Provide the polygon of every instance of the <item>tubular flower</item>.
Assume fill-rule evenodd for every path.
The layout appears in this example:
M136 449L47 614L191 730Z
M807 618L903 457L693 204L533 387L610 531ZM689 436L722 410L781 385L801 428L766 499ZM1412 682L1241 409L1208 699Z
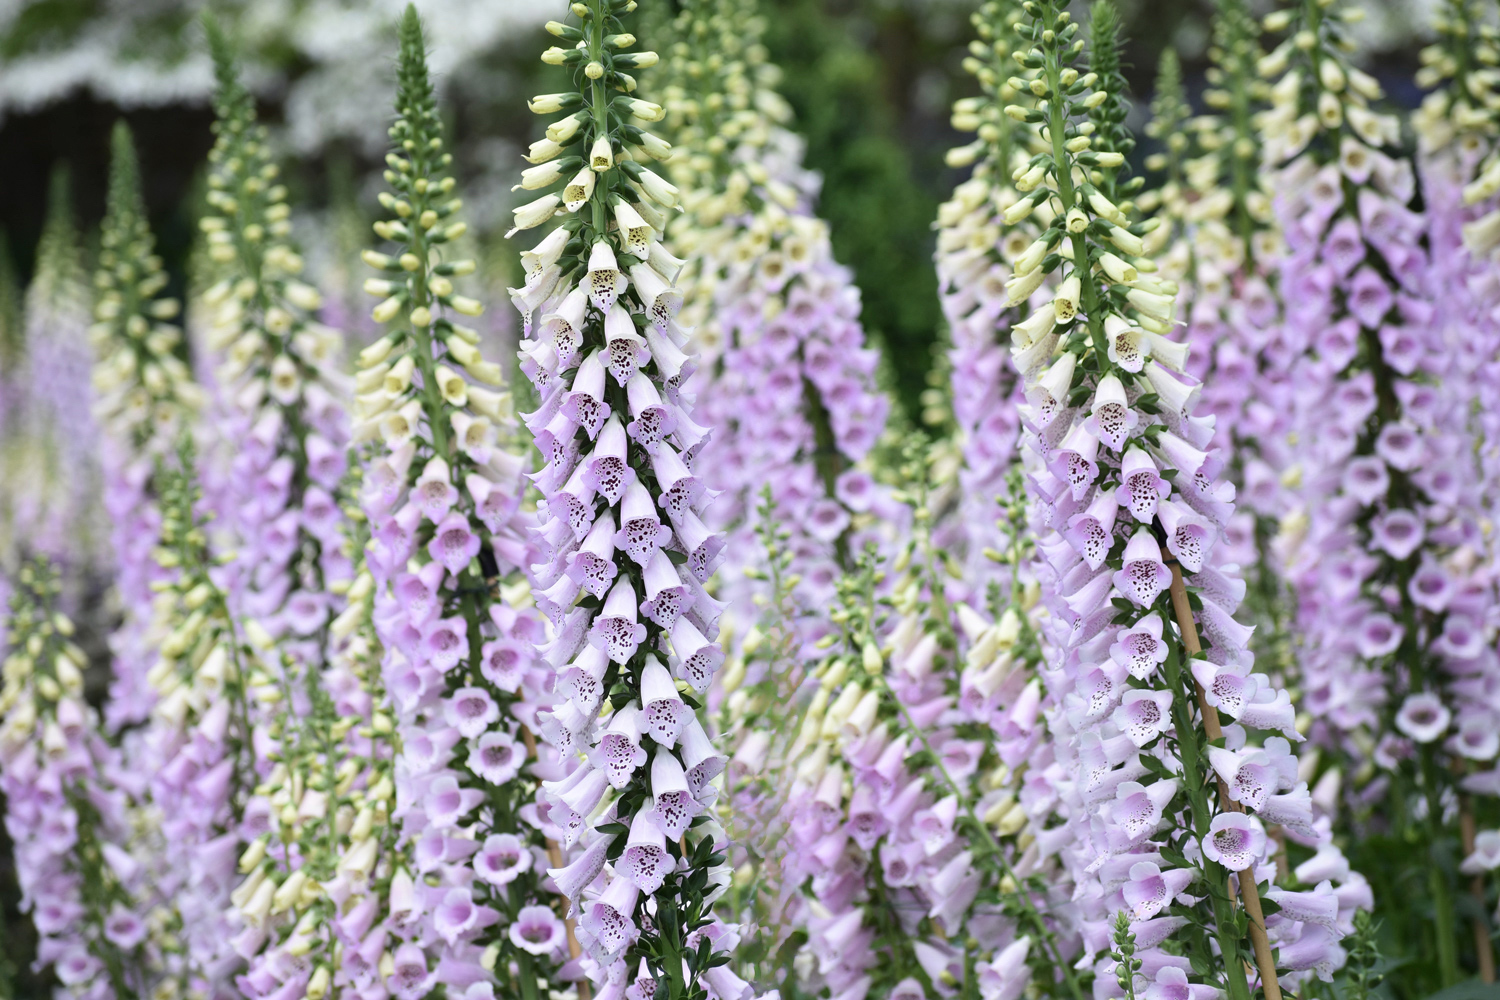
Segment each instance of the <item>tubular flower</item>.
M1307 5L1295 27L1310 46L1284 42L1286 72L1272 88L1272 106L1265 118L1267 156L1278 167L1276 208L1289 250L1281 269L1288 325L1305 347L1296 362L1299 506L1283 539L1298 600L1298 657L1316 740L1352 768L1373 764L1361 797L1371 802L1403 787L1393 808L1424 819L1419 828L1430 842L1454 835L1442 804L1453 793L1500 794L1495 741L1478 736L1499 726L1500 659L1478 631L1496 607L1495 578L1484 537L1486 504L1466 388L1472 367L1451 344L1471 336L1451 315L1440 315L1427 252L1418 241L1427 221L1413 209L1417 189L1411 160L1385 153L1398 140L1398 121L1368 110L1380 87L1344 61L1340 18L1316 5ZM1427 865L1442 981L1456 981L1458 944L1451 878ZM1292 122L1295 142L1270 138L1284 122Z
M759 39L766 26L753 0L724 3L689 3L671 24L673 37L694 39L695 61L671 60L655 74L665 115L660 127L672 144L671 177L682 193L682 217L671 224L672 247L690 261L678 284L686 293L680 320L700 352L697 420L715 429L697 454L710 487L723 492L705 516L711 528L726 532L725 597L735 602L748 597L743 569L756 566L755 507L762 485L771 484L780 521L791 529L798 597L809 611L830 599L842 556L894 508L870 474L867 457L884 430L889 402L875 386L876 351L866 346L858 290L849 271L834 260L827 225L813 213L818 179L801 165L802 142L790 129L791 109L772 87L778 75Z
M7 628L11 651L4 661L0 701L0 790L6 802L6 828L15 840L16 875L39 938L37 963L50 966L60 984L59 995L73 997L138 998L148 996L158 971L148 929L153 921L132 828L141 820L125 789L129 782L118 751L101 736L98 716L83 698L84 653L71 640L73 624L55 608L58 581L46 561L26 564L16 575Z
M334 611L328 585L349 579L350 569L341 549L338 487L345 470L348 433L342 398L346 393L332 367L339 335L308 318L320 303L317 291L297 280L303 261L287 241L292 223L264 129L256 120L253 98L240 83L234 53L214 21L204 21L218 74L216 144L210 153L209 214L200 220L216 281L201 297L210 319L208 352L218 358L213 415L217 428L214 447L204 457L205 491L218 514L217 540L235 555L226 567L227 585L236 613L251 616L281 642L281 648L304 665L317 665L325 658L326 629Z
M152 583L170 576L152 556L161 525L154 481L157 461L172 459L178 433L188 426L202 403L202 391L190 380L179 329L165 322L178 314L178 301L157 297L169 279L154 251L140 190L139 170L129 129L121 122L113 132L108 207L102 230L90 340L95 352L93 381L105 479L105 509L110 521L118 591L125 619L110 640L115 668L105 720L112 729L146 720L154 699L146 675L153 665L153 652L143 641L151 617Z
M600 993L648 989L659 999L687 1000L701 988L720 1000L744 1000L751 988L724 965L735 931L714 918L712 904L729 886L724 832L712 815L717 789L710 782L723 763L694 716L724 657L715 641L721 608L702 588L722 559L723 539L703 524L712 490L699 453L711 431L693 422L685 382L698 365L675 318L684 296L673 287L681 264L658 240L678 189L641 162L660 142L644 126L662 117L661 107L629 96L635 81L625 70L655 64L655 53L630 53L636 38L625 30L632 1L595 0L572 8L579 21L548 28L572 46L554 57L573 72L574 89L561 97L532 102L542 113L571 112L549 125L545 159L563 159L554 189L516 212L516 229L533 228L560 214L562 221L523 256L528 280L511 295L526 320L522 362L542 401L525 419L545 463L532 477L543 495L531 574L535 598L551 619L551 637L540 652L567 700L540 716L541 732L570 768L545 784L539 814L561 847L581 849L572 864L555 864L549 873L571 903L585 970ZM519 941L556 939L544 920L517 929Z
M449 248L464 230L427 67L422 24L410 6L401 20L395 121L381 204L392 217L376 224L376 233L394 245L362 256L382 277L369 279L365 288L382 299L373 314L389 330L359 354L354 439L365 452L361 503L371 528L364 556L374 586L373 621L380 648L384 702L373 727L393 721L399 747L390 820L400 837L377 852L392 859L376 883L386 893L385 946L395 953L393 972L375 944L369 946L376 977L344 977L348 982L383 983L396 996L423 996L439 982L455 993L511 968L531 988L544 988L566 946L529 950L510 932L530 909L547 902L541 884L546 865L532 856L550 846L535 801L539 781L563 777L566 762L548 748L532 749L540 710L552 707L553 674L535 652L544 624L507 578L533 560L524 535L531 515L521 509L523 461L506 447L515 424L499 366L480 355L477 334L452 317L478 315L481 304L458 293L452 280L472 272L474 262L451 258ZM495 879L497 836L519 845L514 878Z
M1153 227L1129 223L1128 185L1111 179L1120 161L1094 146L1093 134L1107 139L1109 120L1080 119L1081 112L1108 106L1110 97L1070 66L1082 48L1075 23L1054 2L1027 2L1017 62L1037 72L1026 103L1014 106L1013 118L1035 125L1050 149L1034 158L1039 176L1027 202L1052 204L1055 237L1068 246L1052 263L1056 288L1036 293L1052 301L1056 324L1044 330L1014 329L1013 349L1029 401L1022 411L1030 492L1051 658L1044 675L1058 708L1049 718L1053 740L1073 779L1059 808L1073 827L1068 854L1077 884L1084 958L1103 978L1118 960L1108 948L1115 914L1128 907L1142 914L1129 926L1140 960L1179 967L1191 983L1248 1000L1247 964L1270 997L1278 995L1277 966L1289 984L1342 963L1336 935L1279 913L1264 917L1257 882L1278 880L1265 827L1275 825L1313 844L1323 840L1289 746L1300 739L1288 694L1252 668L1246 645L1252 630L1232 618L1245 590L1217 544L1234 509L1234 488L1219 478L1223 462L1209 447L1213 421L1194 415L1200 384L1183 370L1185 350L1169 339L1177 283L1161 278L1138 240ZM1160 949L1169 937L1180 943L1190 936L1224 955L1223 964L1205 972ZM1170 914L1143 904L1198 879L1215 886L1236 885L1239 898L1218 892L1179 901ZM1326 945L1305 964L1279 963L1304 939ZM1095 23L1091 66L1116 41ZM1220 741L1241 756L1225 762L1226 779L1209 753ZM1273 781L1275 791L1254 809L1256 782ZM1219 795L1211 795L1210 769L1221 779ZM1239 777L1253 760L1264 769ZM1351 888L1348 910L1360 900Z

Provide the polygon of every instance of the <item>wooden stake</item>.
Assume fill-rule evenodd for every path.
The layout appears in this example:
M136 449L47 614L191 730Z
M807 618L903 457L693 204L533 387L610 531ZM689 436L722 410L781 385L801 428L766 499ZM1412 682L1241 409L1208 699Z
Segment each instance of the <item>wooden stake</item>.
M1481 981L1489 985L1496 981L1496 963L1486 919L1480 916L1472 919L1472 924ZM1462 845L1465 857L1475 851L1476 825L1469 796L1463 796L1461 800L1460 821ZM1471 891L1482 913L1484 908L1485 898L1484 878L1476 875L1471 882Z
M570 957L575 960L581 956L581 947L576 936L575 921L571 915L565 915L565 929ZM560 846L548 837L545 841L545 847L552 866L557 869L563 867L563 858ZM521 732L529 757L537 759L537 747L535 738L530 729L522 725ZM590 984L585 977L576 983L578 1000L590 1000Z
M1269 943L1253 867L1239 873L1240 894L1249 920L1249 935L1266 1000L1283 1000ZM1170 596L1185 648L1190 657L1202 651L1180 564L1164 550L1162 556L1172 573ZM1216 709L1207 702L1205 690L1195 677L1193 681L1206 734L1211 742L1223 736ZM1221 808L1232 812L1244 812L1243 805L1229 798L1227 787L1221 777L1218 781Z

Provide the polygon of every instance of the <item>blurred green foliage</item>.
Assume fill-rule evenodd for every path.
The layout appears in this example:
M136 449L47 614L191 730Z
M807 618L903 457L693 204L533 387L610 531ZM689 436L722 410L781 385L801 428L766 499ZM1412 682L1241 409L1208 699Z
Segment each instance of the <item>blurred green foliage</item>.
M831 14L822 0L766 0L767 46L784 75L780 90L796 111L796 128L807 140L806 166L822 173L824 183L817 211L829 224L836 258L853 269L863 297L863 322L870 337L887 351L902 403L910 414L917 413L940 315L932 257L934 241L931 225L940 199L917 181L911 144L902 140L897 112L888 98L890 80L883 60L856 42L855 13Z

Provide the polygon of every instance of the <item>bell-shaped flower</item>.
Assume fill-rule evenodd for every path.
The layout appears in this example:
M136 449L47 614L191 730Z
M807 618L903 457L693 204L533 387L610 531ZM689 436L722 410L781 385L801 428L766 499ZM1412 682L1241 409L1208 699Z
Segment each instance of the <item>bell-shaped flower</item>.
M1311 891L1293 891L1272 887L1265 895L1277 905L1286 919L1319 925L1331 929L1337 928L1340 907L1338 897L1334 892L1330 881L1323 880Z
M1120 505L1129 508L1134 518L1142 524L1149 524L1156 515L1160 502L1170 495L1171 485L1160 476L1156 462L1142 449L1133 446L1125 453L1120 471L1121 486L1118 492Z
M633 918L641 890L629 879L617 876L599 897L584 906L579 926L590 937L593 956L601 966L613 965L640 934Z
M582 426L590 439L597 437L611 411L604 399L606 374L604 353L592 351L580 364L574 376L571 388L565 394L559 414L578 426Z
M687 555L687 566L694 578L700 583L706 583L717 567L726 542L723 534L710 531L693 511L685 510L674 519L676 530L675 546Z
M1155 980L1144 992L1143 1000L1219 1000L1223 991L1211 985L1190 983L1186 971L1174 965L1165 965L1157 971Z
M386 981L389 988L400 1000L414 1000L425 995L435 981L437 975L428 970L426 957L421 948L409 941L396 949L393 957L392 970Z
M451 947L462 937L470 936L474 932L497 922L499 918L498 912L489 907L476 904L469 889L461 887L454 887L447 890L442 899L432 910L433 929Z
M641 746L645 730L642 714L636 703L632 702L615 712L598 743L590 753L590 762L604 773L610 785L618 790L628 785L636 770L647 762L647 751Z
M1259 820L1242 813L1221 813L1213 818L1201 842L1203 853L1208 860L1220 863L1231 872L1240 872L1253 868L1260 860L1266 845L1266 834Z
M499 719L500 707L483 687L464 687L455 691L444 704L444 716L447 723L457 729L462 736L469 739L477 738Z
M1193 872L1191 868L1173 868L1163 872L1156 862L1137 862L1129 868L1129 881L1120 887L1124 900L1134 920L1149 920L1171 903L1174 898L1185 890L1192 880Z
M1429 692L1419 692L1410 695L1404 700L1395 718L1396 727L1404 734L1419 744L1430 743L1442 737L1447 731L1452 721L1452 714L1437 695Z
M1148 679L1168 656L1168 645L1162 640L1163 630L1163 621L1155 611L1139 619L1134 626L1119 632L1109 650L1111 658L1126 669L1132 677L1142 681Z
M1123 782L1117 789L1114 802L1110 805L1107 832L1110 849L1117 853L1138 844L1156 829L1162 819L1163 811L1177 792L1179 784L1175 779L1157 780L1148 787L1134 781Z
M564 572L551 585L534 591L533 595L539 610L556 626L560 625L574 606L582 591L582 587L578 579Z
M461 573L478 554L481 547L480 539L472 530L467 517L462 512L454 511L448 514L437 526L428 548L429 555L455 575Z
M578 550L569 556L567 574L572 581L597 598L603 600L618 572L618 568L614 560L616 540L615 521L613 511L606 509L594 522ZM632 484L632 490L639 488L639 484Z
M1240 803L1249 809L1257 811L1262 809L1268 797L1278 789L1279 777L1270 764L1269 758L1264 752L1256 750L1231 750L1210 745L1208 749L1209 762L1223 783L1231 800Z
M1194 479L1214 480L1222 470L1222 460L1201 450L1171 431L1164 431L1157 436L1155 450L1168 467L1176 470L1179 475ZM1179 477L1179 485L1184 481Z
M1049 466L1053 474L1067 483L1074 501L1082 501L1099 475L1099 467L1096 462L1099 440L1088 429L1083 421L1075 424L1053 454Z
M574 468L565 484L546 498L546 504L553 517L567 522L576 540L582 540L594 520L596 490L588 473L588 466L582 464Z
M1392 653L1400 646L1405 634L1405 628L1384 612L1372 612L1362 617L1355 631L1354 643L1362 659L1373 661Z
M472 863L475 874L483 881L492 886L501 887L507 885L520 875L530 870L533 864L533 855L529 847L514 834L493 834L486 838L481 848L473 857Z
M1103 321L1107 342L1107 357L1110 363L1131 374L1138 374L1143 370L1150 347L1145 332L1129 323L1119 315L1110 315Z
M657 507L645 486L638 481L632 482L625 492L621 512L621 528L613 537L614 544L623 550L636 564L644 569L672 536L671 530L660 522Z
M1172 575L1161 559L1161 551L1155 538L1148 528L1139 528L1126 547L1122 568L1113 575L1112 583L1125 597L1138 606L1145 607L1152 605L1160 594L1170 586Z
M641 603L641 612L649 619L664 629L670 631L682 613L692 605L694 596L691 589L681 578L676 567L664 551L659 549L651 555L642 575L647 599Z
M1164 499L1158 504L1158 514L1167 537L1166 544L1168 550L1189 573L1200 572L1218 536L1218 529L1207 520L1183 505Z
M1371 539L1374 546L1399 561L1407 558L1421 546L1425 536L1425 526L1422 517L1409 509L1399 508L1380 513L1370 523Z
M470 770L487 783L493 785L503 785L517 776L526 756L524 750L509 733L502 731L484 732L473 744L467 762Z
M1146 362L1143 373L1154 394L1158 396L1158 407L1179 419L1186 419L1192 412L1203 387L1195 380L1185 382L1154 359Z
M1064 537L1085 561L1091 570L1098 570L1107 558L1114 541L1113 530L1119 506L1114 488L1098 491L1086 511L1070 517Z
M626 427L627 432L647 453L653 455L664 439L676 429L676 420L673 412L663 403L654 382L642 373L636 372L626 384L628 407L632 420Z
M1039 428L1044 429L1050 426L1060 413L1066 409L1076 364L1076 355L1072 352L1063 352L1050 366L1044 375L1031 384L1026 393L1027 402L1032 408L1033 420Z
M1112 721L1138 747L1144 748L1172 726L1171 712L1172 694L1168 691L1154 691L1146 689L1132 689L1125 692L1120 705L1113 712Z
M540 734L565 759L573 755L590 740L593 728L593 716L580 710L572 701L562 701L551 710L538 712L536 717Z
M650 352L646 342L637 331L631 315L618 301L605 316L606 364L609 372L619 386L625 386L641 367L650 361Z
M704 495L705 487L701 480L692 474L676 451L668 446L662 446L650 458L651 467L662 492L659 504L675 522L686 512L692 510Z
M636 596L632 582L628 577L621 577L610 591L602 610L594 621L589 634L590 642L603 647L613 662L624 664L646 638L646 627L638 622Z
M516 947L533 955L549 956L561 950L566 944L566 928L549 907L541 905L529 905L521 908L508 930L508 936L512 944Z
M670 674L656 657L648 656L642 671L641 694L643 705L642 716L645 729L657 743L666 746L675 746L692 713L679 694Z
M611 836L596 836L584 851L568 865L548 869L547 874L556 884L558 892L570 900L575 908L584 889L591 885L603 870L609 849L615 838Z
M978 984L981 1000L1019 1000L1031 980L1031 971L1027 963L1032 939L1028 936L1021 936L1001 950L990 961L980 963L976 966ZM918 983L916 997L926 997Z
M493 639L484 643L481 650L480 672L484 678L501 690L514 693L519 689L531 659L529 647L515 640L507 639Z
M1088 427L1105 445L1117 452L1123 449L1131 431L1135 429L1139 421L1139 416L1128 404L1123 382L1115 375L1110 372L1100 379L1096 389L1091 413L1086 422Z
M607 240L601 239L592 245L585 279L589 297L599 312L607 314L628 285L625 275L619 270L614 252Z
M650 787L654 802L653 811L657 823L668 838L675 840L682 836L693 818L703 811L702 807L692 795L682 765L669 748L659 747L653 756L650 777Z
M631 281L656 326L663 331L683 306L683 296L675 289L670 287L665 279L648 263L640 263L629 268Z
M603 679L609 664L608 656L602 648L586 645L578 651L571 664L557 677L557 690L575 706L579 712L591 717L597 712L603 697Z
M675 862L667 852L665 837L650 810L641 809L632 820L625 850L616 864L616 871L643 893L654 894L662 885L666 876L675 867Z
M467 621L461 616L433 620L423 627L420 648L421 657L431 666L440 671L452 669L467 654Z
M628 487L637 484L636 472L627 462L627 440L624 428L617 416L611 416L600 433L593 452L585 464L586 471L584 483L604 496L610 505L618 504Z
M672 646L671 663L677 675L689 683L697 693L702 694L708 690L714 676L724 659L723 651L717 644L710 642L688 616L682 616L673 625L669 633Z
M592 814L609 786L604 773L590 766L582 766L562 780L543 782L543 796L551 806L549 817L564 832L564 847L571 847L585 829L587 817Z
M462 819L482 802L485 796L479 789L461 788L453 774L441 774L428 784L424 801L424 810L431 825L440 828L446 828L458 825Z

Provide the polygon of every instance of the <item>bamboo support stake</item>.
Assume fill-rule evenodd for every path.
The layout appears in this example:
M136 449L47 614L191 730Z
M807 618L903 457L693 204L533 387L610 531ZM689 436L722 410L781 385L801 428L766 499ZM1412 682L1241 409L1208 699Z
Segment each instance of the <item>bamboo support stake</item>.
M1283 1000L1266 929L1253 867L1239 873L1240 896L1249 919L1249 935L1266 1000ZM1172 573L1170 596L1184 645L1190 657L1202 651L1180 564L1164 550L1162 554ZM1211 742L1223 736L1216 708L1207 703L1205 690L1195 677L1193 681L1206 734ZM1243 812L1243 806L1229 798L1225 783L1218 779L1220 807L1228 811Z
M1496 982L1496 964L1487 923L1481 915L1471 920L1478 960L1480 981L1489 984ZM1460 817L1460 828L1463 851L1466 856L1475 852L1476 824L1470 799L1465 795L1461 800ZM1470 889L1482 913L1484 908L1485 896L1484 878L1476 875L1471 882Z
M575 921L571 915L565 915L565 929L570 957L575 960L581 956L581 947L576 936ZM545 838L545 846L552 868L563 868L563 858L560 846L550 838ZM522 725L521 732L529 757L537 759L537 747L535 738L530 729ZM585 978L578 981L576 985L579 1000L590 1000L590 984Z

